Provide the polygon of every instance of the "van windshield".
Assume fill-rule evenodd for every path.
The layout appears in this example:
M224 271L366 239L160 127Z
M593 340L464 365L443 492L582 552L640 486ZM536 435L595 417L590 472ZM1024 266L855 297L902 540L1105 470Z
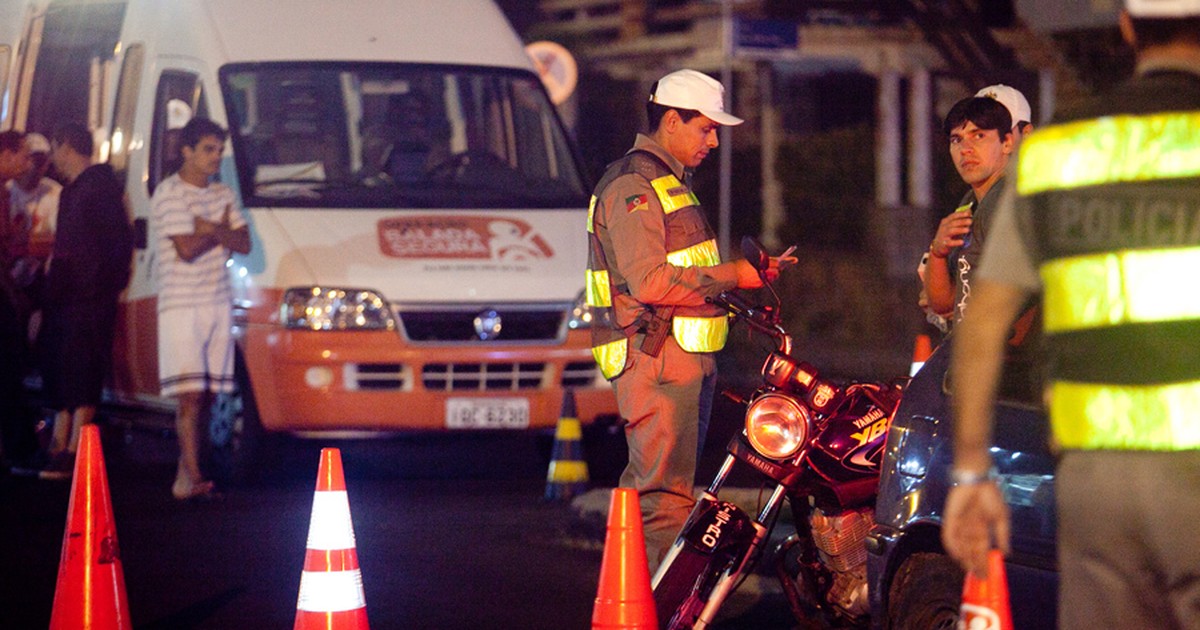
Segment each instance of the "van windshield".
M242 195L248 205L363 208L380 207L460 208L560 207L584 205L587 193L572 148L535 74L475 67L400 64L260 63L225 66L220 74Z

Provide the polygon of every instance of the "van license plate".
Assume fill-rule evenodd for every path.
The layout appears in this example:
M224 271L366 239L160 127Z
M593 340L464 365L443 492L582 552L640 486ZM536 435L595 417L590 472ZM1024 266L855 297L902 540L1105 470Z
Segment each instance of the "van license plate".
M451 398L446 400L446 428L451 429L527 429L530 421L529 400L522 398Z

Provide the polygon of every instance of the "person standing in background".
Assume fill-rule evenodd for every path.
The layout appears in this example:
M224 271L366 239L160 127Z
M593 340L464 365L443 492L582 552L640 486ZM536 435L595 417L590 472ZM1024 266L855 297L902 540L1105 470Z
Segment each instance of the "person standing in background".
M47 175L52 163L50 159L50 142L39 133L28 133L26 137L32 168L23 175L13 180L10 186L10 199L13 215L21 214L28 227L28 254L34 261L39 272L44 274L52 249L62 185Z
M1002 180L1010 157L1015 149L1014 126L1009 110L996 100L984 97L970 97L957 102L946 116L944 130L948 138L950 155L961 178L970 188L956 210L942 219L928 252L928 263L922 276L924 294L931 311L956 323L960 321L970 298L972 269L976 265L984 238L984 233L999 195L999 188L995 185Z
M23 253L18 250L20 239L10 212L8 195L0 195L0 350L5 354L0 363L0 452L6 468L18 472L38 470L43 463L34 461L37 445L34 429L34 413L30 407L24 390L23 379L31 362L25 325L28 309L27 297L17 286L12 275L13 263ZM28 171L31 165L23 133L13 130L0 132L0 185L4 185Z
M927 269L935 251L946 251L945 247L938 247L939 241L946 243L951 242L958 229L974 234L973 238L965 239L968 243L960 248L962 259L955 267L956 274L962 269L966 268L965 279L969 283L969 270L977 261L991 215L990 203L979 212L966 210L982 203L973 184L971 189L961 200L955 212L943 219L938 228L938 233L920 261L917 270L922 283L918 304L926 313L928 321L933 324L943 333L948 333L951 321L958 318L952 303L953 297L945 292L939 298L938 311L931 305L927 288ZM1033 131L1031 108L1025 96L1014 88L1001 83L982 88L975 94L975 98L989 98L1003 105L1010 115L1014 155L1023 138ZM972 174L964 171L960 164L964 152L963 143L959 141L957 153L951 137L951 155L960 174L968 184ZM953 285L960 288L964 284L959 277L955 277ZM977 220L980 226L973 230L972 226ZM936 286L941 278L932 278ZM935 263L935 268L949 265ZM1004 133L998 133L1000 140L1004 137Z
M29 300L31 321L29 327L31 340L36 337L41 306L41 292L52 248L62 185L46 175L52 165L49 156L51 146L45 137L37 133L28 133L25 140L29 150L32 168L23 175L13 180L9 187L11 208L15 223L19 221L24 232L25 256L14 265L13 275L15 282L24 289Z
M60 195L56 235L43 295L44 313L38 342L49 407L56 410L53 434L49 450L50 461L43 477L69 477L82 426L94 420L111 358L119 297L130 277L134 236L125 207L123 187L108 164L93 164L93 138L85 126L71 122L55 130L52 136L50 160L67 183Z
M232 295L226 264L232 252L247 254L251 247L249 230L231 188L212 179L219 171L227 132L209 119L196 117L181 128L181 169L158 185L152 200L152 227L157 236L155 271L159 283L158 306L158 330L160 386L162 395L177 398L176 425L180 454L172 495L179 501L212 496L215 485L204 477L200 461L203 420L208 417L213 395L234 390L234 346L232 338Z

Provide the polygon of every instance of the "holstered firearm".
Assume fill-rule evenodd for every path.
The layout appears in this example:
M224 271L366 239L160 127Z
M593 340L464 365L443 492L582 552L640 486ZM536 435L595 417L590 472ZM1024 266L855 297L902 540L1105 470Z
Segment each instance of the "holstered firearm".
M645 314L647 320L641 330L645 335L640 347L642 352L652 357L658 357L667 338L672 332L672 322L675 306L656 309L649 306Z

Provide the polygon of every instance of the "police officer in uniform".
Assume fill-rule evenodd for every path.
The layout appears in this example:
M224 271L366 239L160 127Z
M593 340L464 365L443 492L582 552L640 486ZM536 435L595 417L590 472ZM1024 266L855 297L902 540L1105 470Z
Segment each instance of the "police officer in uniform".
M954 487L947 499L943 537L945 549L968 569L983 575L990 546L1008 550L1009 516L992 472L989 451L992 405L1007 327L1027 294L1042 291L1049 418L1061 457L1056 477L1060 578L1059 628L1200 628L1200 545L1195 544L1200 516L1200 298L1195 286L1200 267L1200 0L1127 0L1120 18L1121 34L1137 53L1137 77L1103 99L1087 103L1025 140L983 253L978 284L954 349L955 433Z
M613 381L620 413L625 420L630 459L619 483L639 491L649 563L652 572L682 526L694 502L693 491L696 461L707 425L716 374L713 353L724 347L729 321L722 309L706 304L704 299L731 288L756 288L763 284L756 270L744 260L722 263L713 232L689 183L691 173L718 144L717 132L719 125L737 125L744 121L725 112L723 85L695 70L679 70L659 79L647 105L649 135L638 134L633 146L623 157L608 166L591 199L588 219L589 253L586 296L593 311L593 353L605 377ZM778 260L773 260L770 276L778 272Z

